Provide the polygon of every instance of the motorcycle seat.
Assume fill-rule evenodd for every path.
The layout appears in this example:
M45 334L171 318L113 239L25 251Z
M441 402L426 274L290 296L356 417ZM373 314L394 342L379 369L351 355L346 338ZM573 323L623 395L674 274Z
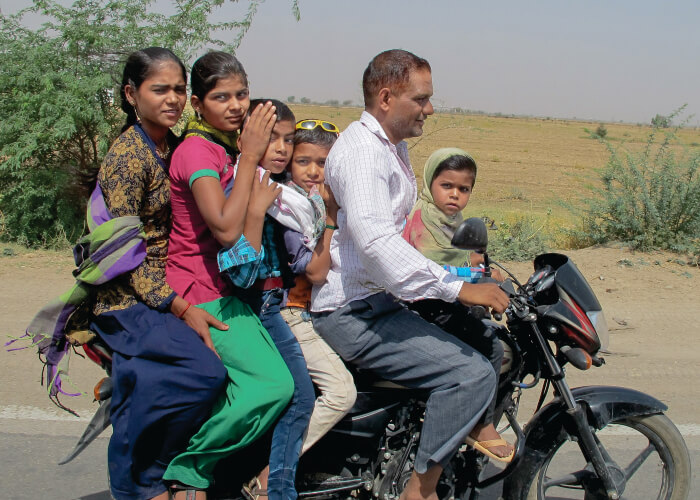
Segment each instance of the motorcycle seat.
M346 363L346 366L352 375L358 391L376 389L408 390L410 388L392 381L381 379L371 372L360 370Z
M396 389L401 389L406 390L410 388L388 380L377 379L372 382L371 386L375 388Z

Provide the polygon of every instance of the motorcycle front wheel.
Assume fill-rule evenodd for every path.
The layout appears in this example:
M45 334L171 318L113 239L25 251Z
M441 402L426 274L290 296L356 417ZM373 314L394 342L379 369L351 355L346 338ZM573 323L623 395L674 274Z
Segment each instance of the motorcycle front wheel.
M673 423L663 414L632 417L611 422L603 429L595 433L606 461L611 465L616 484L625 486L619 498L633 500L684 500L688 497L690 486L690 460L688 450L682 437ZM551 452L536 474L527 496L527 500L564 499L580 499L589 500L607 498L591 465L587 464L576 442L563 439Z

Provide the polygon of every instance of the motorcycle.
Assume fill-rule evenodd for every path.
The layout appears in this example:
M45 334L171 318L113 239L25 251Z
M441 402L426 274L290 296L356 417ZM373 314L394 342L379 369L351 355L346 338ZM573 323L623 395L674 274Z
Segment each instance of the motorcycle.
M486 457L465 444L446 467L438 485L439 498L478 500L484 489L501 481L503 499L538 500L550 498L682 500L688 498L690 486L690 460L685 441L666 414L667 406L651 396L631 389L609 386L570 387L566 380L566 364L582 371L605 365L600 353L607 340L607 329L601 306L582 274L567 256L555 253L540 254L534 261L534 272L523 285L501 265L491 261L487 253L488 233L481 218L466 219L451 240L454 247L483 253L487 281L493 263L511 276L499 285L511 297L506 313L506 325L496 331L507 352L499 379L496 416L505 419L516 438L514 458L501 470L490 465ZM301 458L297 474L299 498L327 499L356 498L398 499L413 470L427 395L355 372L358 394L356 404L347 416ZM100 407L74 449L61 463L74 459L109 423L110 380L108 376L94 390ZM522 428L517 417L522 390L534 388L543 382L536 412ZM84 346L88 357L110 372L111 354L98 340ZM229 473L225 474L231 489L219 486L210 496L229 499L246 478ZM549 389L554 388L554 399L544 406Z

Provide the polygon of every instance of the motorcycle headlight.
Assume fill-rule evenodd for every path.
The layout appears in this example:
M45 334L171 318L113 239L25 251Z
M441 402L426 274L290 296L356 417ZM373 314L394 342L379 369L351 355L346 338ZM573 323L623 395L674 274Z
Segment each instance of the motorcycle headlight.
M606 320L602 311L590 311L586 313L596 332L599 338L601 349L607 350L609 343L609 332Z

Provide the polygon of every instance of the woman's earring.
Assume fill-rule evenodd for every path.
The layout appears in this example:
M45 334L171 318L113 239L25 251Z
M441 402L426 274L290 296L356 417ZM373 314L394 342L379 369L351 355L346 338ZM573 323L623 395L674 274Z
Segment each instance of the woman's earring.
M196 119L201 122L202 120L202 116L198 110L195 110Z
M135 103L129 102L129 104L133 107L134 111L134 112L136 116L137 121L139 122L141 121L140 118L137 107L136 107Z

